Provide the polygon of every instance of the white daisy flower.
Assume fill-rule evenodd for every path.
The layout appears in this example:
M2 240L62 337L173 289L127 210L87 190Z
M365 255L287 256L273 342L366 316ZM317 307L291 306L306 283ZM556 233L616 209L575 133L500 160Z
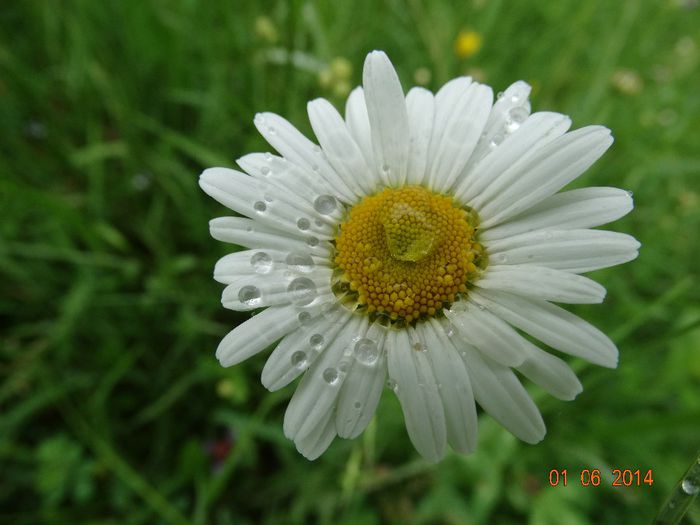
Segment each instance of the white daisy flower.
M335 437L353 438L362 433L372 417L386 383L399 398L410 439L420 454L432 462L442 459L447 445L464 454L474 450L477 442L476 403L521 440L536 444L546 435L542 416L519 380L522 375L560 399L572 400L583 388L567 363L524 338L525 333L552 349L607 367L616 367L619 354L613 342L598 329L553 303L601 303L606 289L580 274L635 259L640 244L627 234L591 229L624 216L634 207L628 191L600 186L556 193L584 172L613 142L609 129L593 125L569 132L570 118L550 111L530 114L529 85L516 81L494 102L491 88L461 76L449 82L436 93L413 87L405 97L397 75L385 53L374 51L365 60L362 85L350 94L343 118L327 100L317 99L308 104L309 119L320 146L310 141L285 119L272 113L257 114L254 125L279 154L254 153L237 160L242 171L216 167L204 171L199 181L204 192L244 217L220 217L210 223L213 238L248 248L223 257L216 265L213 277L224 284L223 305L238 312L265 308L225 336L215 353L223 366L233 365L275 345L262 373L262 384L275 391L303 375L286 411L283 430L304 456L312 460L325 451Z

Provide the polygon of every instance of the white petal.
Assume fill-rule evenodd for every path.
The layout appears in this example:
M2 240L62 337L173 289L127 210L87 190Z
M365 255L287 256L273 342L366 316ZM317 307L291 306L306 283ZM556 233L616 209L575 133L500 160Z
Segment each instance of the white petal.
M314 257L306 254L306 249L302 252L290 252L271 249L267 250L255 249L235 252L227 255L218 260L214 269L214 279L223 284L230 284L235 280L243 276L263 276L275 271L292 265L294 271L300 271L304 273L311 272L316 265L327 269L329 262L326 258Z
M283 428L286 437L296 440L302 439L315 429L335 406L338 394L346 376L344 369L348 364L348 360L344 355L347 351L351 351L352 341L361 329L361 323L366 321L358 316L350 316L348 322L339 332L326 349L312 365L303 377L289 404L285 414Z
M238 171L225 168L209 168L202 173L199 180L200 187L210 196L231 209L243 215L253 218L261 224L288 232L293 235L313 235L322 240L331 240L334 236L333 227L327 223L318 223L319 214L314 209L301 209L287 201L288 196L279 189ZM298 226L303 223L303 227Z
M602 332L577 316L553 304L539 300L532 300L519 296L500 292L483 290L478 292L472 291L471 298L510 323L555 349L587 360L597 365L613 368L617 367L618 351L614 343Z
M380 176L388 186L401 186L406 178L406 167L408 155L409 135L408 117L402 88L397 74L385 53L373 50L366 58L363 73L363 83L372 136L374 158Z
M534 345L530 345L525 363L516 368L519 372L554 396L563 400L573 400L583 389L581 383L568 365L560 359L542 350Z
M462 339L475 347L496 361L506 366L517 366L525 360L524 347L524 339L506 322L475 304L469 301L462 301L454 304L452 308L444 311L445 315L460 334Z
M624 263L637 257L640 243L632 237L622 233L600 230L539 230L485 243L490 257L496 264L503 265L531 264L576 273L583 273Z
M475 282L476 286L483 289L498 290L550 301L575 304L602 303L606 293L605 288L591 279L571 273L539 266L525 265L491 265L486 271L482 277Z
M312 461L318 458L329 447L336 435L334 415L333 411L329 411L310 433L300 438L298 437L294 440L297 450L306 458Z
M508 368L491 361L487 358L483 357L475 349L465 345L462 354L470 376L475 397L478 403L495 419L502 425L521 440L533 444L537 443L543 439L546 431L540 412L513 372Z
M306 170L319 174L344 202L354 202L356 197L330 165L323 154L321 148L313 143L302 134L290 123L281 116L271 113L258 113L253 121L261 135L283 156L289 161Z
M601 187L588 187L559 193L547 198L537 205L507 222L481 232L481 239L485 241L499 239L535 230L546 229L575 229L596 227L617 220L631 211L633 207L632 197L628 192L617 188Z
M345 115L346 124L349 131L354 140L362 152L366 163L370 170L375 186L379 182L379 178L373 151L371 130L364 93L362 87L356 87L350 94L346 102Z
M315 236L309 236L304 240L279 230L262 225L251 219L235 217L218 217L210 221L210 233L212 237L218 240L231 243L250 248L264 248L286 250L294 252L306 252L314 256L329 259L331 252L331 245L326 242L320 242Z
M433 128L435 109L435 100L433 94L424 88L414 87L408 93L406 97L406 103L410 132L406 185L418 185L422 183L426 172L428 157L428 149Z
M444 409L446 421L447 439L452 448L459 452L466 453L471 452L476 449L478 432L476 410L471 384L467 370L453 343L447 336L444 327L434 318L427 322L417 326L416 330L421 334L428 349L428 354L439 389Z
M530 116L516 132L506 138L501 145L493 150L478 163L468 165L457 184L454 193L456 198L462 202L477 208L485 202L483 195L486 189L499 191L503 191L507 186L501 183L502 176L519 162L521 162L566 132L571 124L570 118L557 113L539 112Z
M564 186L575 179L585 171L609 148L613 141L609 130L601 126L589 126L566 134L540 149L530 157L525 157L510 169L505 171L498 179L498 184L491 184L479 198L480 202L478 208L484 229L494 226L522 212L558 191Z
M348 373L340 393L336 409L336 429L340 437L351 439L361 434L369 423L379 402L386 380L387 371L386 356L384 346L387 329L376 323L368 329L364 337L355 343L355 359Z
M360 149L350 134L343 119L333 106L326 99L317 99L308 103L308 112L310 121L315 134L328 160L347 186L352 189L355 194L360 195L370 193L374 188L374 182L373 178Z
M316 212L316 218L335 226L344 216L344 208L338 201L333 210L320 213L316 204L318 198L330 195L336 197L334 190L320 177L312 171L303 169L281 157L267 153L250 153L237 160L238 165L247 173L257 179L275 188L278 194L280 191L288 202L293 202L294 206L310 217Z
M338 308L308 320L301 328L285 336L270 355L264 366L261 377L262 384L270 391L275 391L289 384L311 366L316 359L335 338L348 321L350 315L348 311L343 308Z
M390 331L387 338L387 348L389 376L395 383L395 390L401 405L410 439L417 451L426 459L433 462L439 461L444 455L446 440L446 427L444 410L430 364L424 351L415 351L405 329L400 331Z
M474 151L465 168L466 172L494 149L498 149L504 138L510 133L514 132L519 128L518 124L522 125L522 119L530 115L530 104L528 98L531 88L525 81L517 81L512 84L499 96L491 109L487 123Z
M287 334L298 328L302 322L298 315L303 311L307 311L312 317L318 314L323 304L319 303L314 303L304 310L293 305L275 306L268 308L236 327L223 338L216 351L216 356L222 366L227 367L237 364L266 348Z
M224 289L221 300L224 307L230 309L238 311L247 311L262 307L293 303L303 307L317 299L327 303L335 299L330 286L332 270L328 268L316 268L310 273L294 272L281 268L262 277L258 275L250 276L242 276L235 279Z
M429 149L429 160L427 183L428 187L439 192L444 192L450 188L461 173L476 145L488 118L494 94L488 86L468 82L452 82L453 89L441 89L436 96L435 125Z

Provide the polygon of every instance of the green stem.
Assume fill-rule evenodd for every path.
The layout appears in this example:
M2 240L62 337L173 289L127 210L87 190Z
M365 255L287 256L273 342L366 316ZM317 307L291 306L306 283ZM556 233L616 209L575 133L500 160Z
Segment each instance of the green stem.
M678 524L686 513L689 507L693 501L700 492L700 454L699 454L672 491L656 518L655 525L674 525Z

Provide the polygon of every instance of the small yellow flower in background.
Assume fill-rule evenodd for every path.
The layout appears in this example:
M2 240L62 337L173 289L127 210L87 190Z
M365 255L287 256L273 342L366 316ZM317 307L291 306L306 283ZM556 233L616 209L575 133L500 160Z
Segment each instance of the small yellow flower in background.
M472 57L478 53L482 46L482 37L480 33L472 30L461 30L456 39L455 38L454 51L458 58L465 59Z
M421 68L416 69L414 73L414 80L417 85L424 86L429 84L431 80L432 76L431 72L428 68L424 67L419 67Z
M636 95L643 89L643 81L637 72L629 69L620 69L615 71L611 78L611 82L614 88L624 95Z
M319 72L319 83L321 87L332 92L333 96L344 97L349 93L352 87L350 81L352 74L352 65L345 57L335 57L328 65Z
M270 44L274 44L278 42L279 36L275 23L268 16L260 16L256 18L254 28L256 36L262 40Z

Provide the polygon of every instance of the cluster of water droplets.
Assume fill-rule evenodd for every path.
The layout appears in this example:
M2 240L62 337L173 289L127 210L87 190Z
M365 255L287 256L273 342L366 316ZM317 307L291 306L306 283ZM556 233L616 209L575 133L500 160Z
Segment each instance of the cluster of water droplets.
M493 150L501 144L507 136L517 131L520 127L530 115L530 104L526 93L518 89L512 89L505 93L502 92L497 95L497 104L503 105L503 124L491 137L489 144L489 148Z

